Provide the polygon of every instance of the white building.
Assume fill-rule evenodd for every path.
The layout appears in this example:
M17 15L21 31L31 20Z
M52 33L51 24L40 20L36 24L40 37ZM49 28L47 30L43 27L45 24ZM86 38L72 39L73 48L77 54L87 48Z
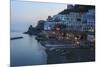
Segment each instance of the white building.
M52 29L54 26L55 25L54 22L52 22L46 21L44 24L44 30L47 31L52 30Z
M82 15L82 20L85 26L84 27L84 31L94 30L95 28L95 10L93 9L89 10L88 12L84 13L83 17Z
M62 24L66 25L66 30L75 31L87 31L91 29L94 29L95 27L95 10L94 9L90 9L92 10L88 10L87 12L81 12L83 13L79 12L70 12L67 14L63 14L65 15L59 14L55 15L52 17L52 21L50 23L50 20L45 22L44 26L44 30L50 30L55 26L53 25L60 23L58 24ZM68 7L71 8L72 8L72 6Z
M66 21L66 15L65 15L57 14L59 15L55 15L54 14L53 19L55 22L61 22L59 21L64 22Z

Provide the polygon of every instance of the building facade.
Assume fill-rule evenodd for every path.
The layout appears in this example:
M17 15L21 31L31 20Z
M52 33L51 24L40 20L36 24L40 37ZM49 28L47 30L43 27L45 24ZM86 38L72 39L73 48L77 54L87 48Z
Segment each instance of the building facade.
M52 30L53 27L57 24L61 24L66 25L66 29L64 30L69 31L77 31L75 32L80 31L94 31L95 29L95 10L94 9L90 9L86 12L78 12L72 11L66 14L58 14L53 16L52 18L50 15L44 25L44 30ZM72 6L70 4L68 9L72 9L74 7Z

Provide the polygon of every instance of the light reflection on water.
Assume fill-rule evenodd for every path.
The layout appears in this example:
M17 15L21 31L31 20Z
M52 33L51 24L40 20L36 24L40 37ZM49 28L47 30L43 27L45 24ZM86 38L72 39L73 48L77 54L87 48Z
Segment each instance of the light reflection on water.
M10 45L11 51L11 65L17 66L28 65L45 64L47 63L47 56L45 50L46 49L42 46L40 46L42 45L35 40L35 36L31 36L19 33L11 33L11 37L21 36L25 37L21 39L11 40L11 47Z

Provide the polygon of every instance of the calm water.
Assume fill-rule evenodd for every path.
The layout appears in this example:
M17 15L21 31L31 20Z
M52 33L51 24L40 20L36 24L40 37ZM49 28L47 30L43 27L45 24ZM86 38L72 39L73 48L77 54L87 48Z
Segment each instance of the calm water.
M21 65L19 66L24 65L33 65L42 64L46 64L47 62L47 56L45 50L45 49L41 44L36 41L38 40L35 40L35 36L31 36L19 33L17 33L13 32L12 34L11 32L11 37L23 36L24 38L21 39L11 40L11 47L10 45L11 53L11 65L17 66Z

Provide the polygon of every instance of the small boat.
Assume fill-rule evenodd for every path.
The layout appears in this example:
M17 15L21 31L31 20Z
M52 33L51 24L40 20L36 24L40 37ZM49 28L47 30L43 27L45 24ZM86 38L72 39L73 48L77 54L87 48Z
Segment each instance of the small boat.
M21 39L24 37L12 37L14 38L10 38L10 40Z

